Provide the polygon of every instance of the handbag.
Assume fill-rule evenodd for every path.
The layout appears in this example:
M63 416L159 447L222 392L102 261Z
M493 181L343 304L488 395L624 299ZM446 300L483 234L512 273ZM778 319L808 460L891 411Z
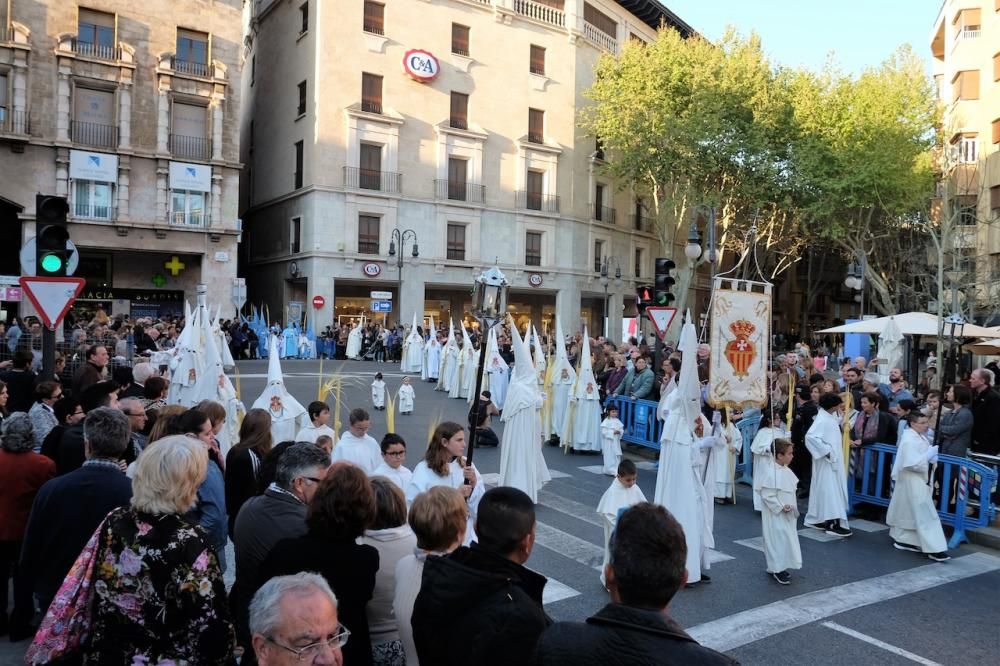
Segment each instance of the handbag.
M25 655L25 663L30 665L54 663L80 654L90 638L93 616L94 586L99 559L100 542L105 524L103 520L91 537L74 563L46 612L32 642Z

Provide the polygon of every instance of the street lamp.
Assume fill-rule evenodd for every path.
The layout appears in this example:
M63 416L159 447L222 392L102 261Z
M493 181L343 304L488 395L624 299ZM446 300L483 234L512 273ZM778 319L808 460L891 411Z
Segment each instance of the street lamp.
M476 375L474 407L477 422L479 411L479 401L482 388L482 377L488 343L489 330L507 314L507 294L509 283L499 267L495 266L484 272L475 280L472 297L472 314L480 322L480 351ZM471 425L470 443L467 458L467 466L471 467L477 439L478 422Z
M866 267L866 254L862 251L857 251L857 255L860 261L856 264L852 262L848 265L847 274L843 284L850 289L857 290L861 293L855 295L855 299L860 305L860 318L864 319L864 298Z
M688 242L684 251L686 257L693 264L702 255L702 249L700 243L700 236L697 227L696 222L692 221L689 228L689 235ZM695 216L697 213L697 209L695 209Z
M395 263L399 271L399 291L397 305L399 311L397 317L397 321L401 322L403 317L402 304L402 271L404 264L404 246L407 240L412 241L412 260L415 266L419 255L416 232L411 229L401 230L396 228L391 231L389 250L390 263ZM399 252L397 256L396 248L397 242L399 245Z
M620 261L615 257L606 257L604 259L600 269L600 280L604 290L604 312L603 333L606 340L609 335L609 297L608 290L610 281L609 274L609 262L614 261L616 268L614 279L616 289L621 287L621 279L622 275Z

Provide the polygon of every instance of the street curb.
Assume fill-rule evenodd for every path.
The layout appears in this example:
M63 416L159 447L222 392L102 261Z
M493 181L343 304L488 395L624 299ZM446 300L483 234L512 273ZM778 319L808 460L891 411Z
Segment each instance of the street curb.
M996 550L1000 550L1000 528L994 527L986 527L973 530L967 530L966 533L971 543L990 548Z

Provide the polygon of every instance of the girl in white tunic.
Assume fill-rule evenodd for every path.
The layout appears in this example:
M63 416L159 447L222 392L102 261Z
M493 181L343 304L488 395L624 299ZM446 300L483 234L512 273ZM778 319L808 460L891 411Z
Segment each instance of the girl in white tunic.
M415 395L413 386L410 383L409 377L405 376L402 379L402 383L398 391L397 397L399 410L401 414L409 414L413 412Z
M466 500L469 510L464 545L469 545L475 536L473 528L476 520L478 504L485 491L481 476L475 466L466 467L463 455L466 445L464 426L454 422L443 422L435 430L426 451L424 459L418 463L413 472L413 476L406 490L407 504L411 504L417 495L435 486L449 486L458 490Z
M796 499L797 478L788 466L793 457L793 445L788 439L776 439L774 443L774 466L770 478L765 478L761 487L761 500L764 506L762 512L762 532L767 571L779 583L785 585L790 583L789 569L801 569L802 560L797 530L798 509Z
M895 484L886 519L895 548L924 554L936 561L948 561L947 544L933 500L931 487L928 483L930 466L937 462L938 446L931 446L925 437L929 426L929 419L924 415L913 410L908 417L910 427L903 431L891 472Z
M385 406L385 384L381 373L376 373L373 381L371 385L371 392L373 405L376 410L384 410Z
M618 409L612 404L607 411L607 416L601 423L603 466L603 474L611 476L618 476L618 470L622 457L620 442L624 429L624 425L618 418Z
M609 544L611 535L615 528L617 523L619 512L638 503L647 501L641 489L636 485L637 475L637 468L631 460L623 460L619 463L616 473L616 478L605 492L601 499L597 508L597 512L603 519L605 549L600 578L602 585L606 584L604 571L610 560Z

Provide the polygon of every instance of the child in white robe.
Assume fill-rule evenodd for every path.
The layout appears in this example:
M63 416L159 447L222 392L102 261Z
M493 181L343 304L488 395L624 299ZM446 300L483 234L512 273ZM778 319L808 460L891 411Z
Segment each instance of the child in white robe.
M383 461L373 472L371 476L384 476L394 483L405 493L412 478L412 472L403 465L406 455L406 443L402 437L394 433L387 433L383 438L380 444Z
M713 456L714 496L716 503L734 503L735 495L735 468L737 457L742 448L743 443L740 431L729 419L729 413L725 410L719 410L721 421L721 425L716 435L723 441L723 447L717 450Z
M400 414L412 414L414 407L414 403L415 393L408 376L402 377L402 383L398 391L397 398L399 410Z
M336 440L336 434L334 430L329 427L330 410L328 405L324 402L320 401L315 401L310 403L307 409L311 424L300 429L295 436L295 442L305 442L316 443L318 437L325 435L330 437L334 443Z
M606 584L604 571L610 560L610 538L616 526L620 511L639 503L647 501L641 489L636 485L637 475L637 468L633 462L627 459L621 461L618 466L616 478L602 496L596 511L602 516L605 540L604 559L601 569L600 577L602 585Z
M615 477L618 473L618 468L622 458L622 453L620 442L624 429L624 425L618 418L618 409L612 404L608 409L606 418L602 421L601 426L603 463L603 474Z
M793 458L793 445L788 439L775 439L773 447L774 457L773 476L762 481L760 493L763 506L762 515L762 532L767 571L781 585L790 585L790 569L800 569L802 561L797 529L797 518L799 514L796 500L797 478L788 466Z
M349 428L342 433L338 442L334 448L331 458L332 462L343 460L353 463L365 471L370 477L381 462L381 451L378 442L367 433L370 426L370 416L364 409L356 408L349 413Z
M376 410L385 410L385 384L381 373L376 373L373 381L371 385L371 392L373 405Z
M947 544L928 482L930 466L937 461L938 447L931 445L925 437L930 425L928 417L914 410L907 417L910 426L903 431L892 469L892 478L895 483L886 518L895 548L924 554L931 559L939 562L948 560Z

